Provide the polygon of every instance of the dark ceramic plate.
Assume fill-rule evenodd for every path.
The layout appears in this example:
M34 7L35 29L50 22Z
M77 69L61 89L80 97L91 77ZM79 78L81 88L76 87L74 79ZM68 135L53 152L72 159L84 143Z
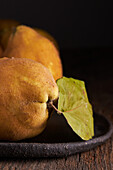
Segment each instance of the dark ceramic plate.
M53 117L49 120L48 125L44 132L38 136L34 138L20 141L21 142L5 142L1 141L0 144L0 157L4 157L27 158L49 157L66 157L66 156L74 154L78 152L83 152L91 149L105 142L111 135L113 131L112 125L104 116L94 113L95 134L94 138L88 141L84 141L79 138L72 130L68 125L65 120L63 116L60 116L56 114L52 116Z

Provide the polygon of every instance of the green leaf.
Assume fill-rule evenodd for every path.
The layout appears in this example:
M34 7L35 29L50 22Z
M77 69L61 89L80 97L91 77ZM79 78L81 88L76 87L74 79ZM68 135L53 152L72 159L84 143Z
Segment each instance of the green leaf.
M88 140L92 138L93 135L94 137L94 129L93 118L93 114L92 107L88 100L87 93L86 91L84 82L76 79L63 77L63 78L57 80L57 84L59 89L59 95L58 106L58 110L62 112L68 123L76 134L77 134L84 140Z

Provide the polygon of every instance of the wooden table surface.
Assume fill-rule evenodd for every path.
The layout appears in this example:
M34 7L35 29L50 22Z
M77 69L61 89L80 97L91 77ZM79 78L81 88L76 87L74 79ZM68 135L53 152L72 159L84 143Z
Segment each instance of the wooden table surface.
M61 55L64 67L64 75L68 77L71 77L79 79L85 81L90 101L93 106L94 111L101 114L105 115L113 122L113 66L113 48L93 48L91 49L86 49L66 50L61 52ZM43 169L48 170L64 169L71 170L90 170L88 169L95 170L113 170L113 134L112 137L105 142L105 143L100 146L99 146L92 150L83 153L79 153L65 158L40 159L27 159L23 160L19 159L6 159L1 158L0 161L0 170L5 170L9 169L12 170L43 170Z

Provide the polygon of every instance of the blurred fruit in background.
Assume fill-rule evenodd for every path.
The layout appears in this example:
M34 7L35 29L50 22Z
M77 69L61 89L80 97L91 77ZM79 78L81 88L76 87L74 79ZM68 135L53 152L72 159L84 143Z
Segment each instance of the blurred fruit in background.
M6 56L10 58L12 57L19 58L28 58L36 61L42 64L49 69L53 76L55 80L56 80L62 77L63 73L62 65L60 57L59 52L55 46L50 40L36 32L35 30L27 26L21 25L19 26L17 26L13 31L10 37L6 48L3 54L4 57L7 57Z
M46 31L41 29L35 28L34 27L35 31L36 31L41 35L45 37L51 41L52 43L53 41L53 43L58 50L59 50L59 47L57 42L53 36Z
M12 29L16 27L18 24L19 26L19 22L14 20L10 20L6 19L7 20L3 19L0 19L0 45L2 46L3 50L6 48L7 44L9 38L11 33L12 33Z

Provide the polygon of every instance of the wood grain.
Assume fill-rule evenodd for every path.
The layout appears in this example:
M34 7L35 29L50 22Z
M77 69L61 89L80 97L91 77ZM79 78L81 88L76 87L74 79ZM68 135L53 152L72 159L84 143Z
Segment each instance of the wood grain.
M112 78L113 73L112 62L113 64L113 59L109 59L113 53L113 49L105 49L101 48L103 49L93 49L77 51L68 51L62 52L63 58L63 64L65 65L64 70L65 76L72 76L72 77L81 79L85 80L88 92L90 99L91 102L95 111L106 116L113 122L113 76ZM28 159L24 160L18 159L1 159L0 162L0 170L40 170L66 170L64 169L71 170L113 170L113 134L112 137L103 144L90 151L73 155L66 158L41 159ZM109 57L106 57L107 54L109 54ZM69 58L67 57L70 56Z

